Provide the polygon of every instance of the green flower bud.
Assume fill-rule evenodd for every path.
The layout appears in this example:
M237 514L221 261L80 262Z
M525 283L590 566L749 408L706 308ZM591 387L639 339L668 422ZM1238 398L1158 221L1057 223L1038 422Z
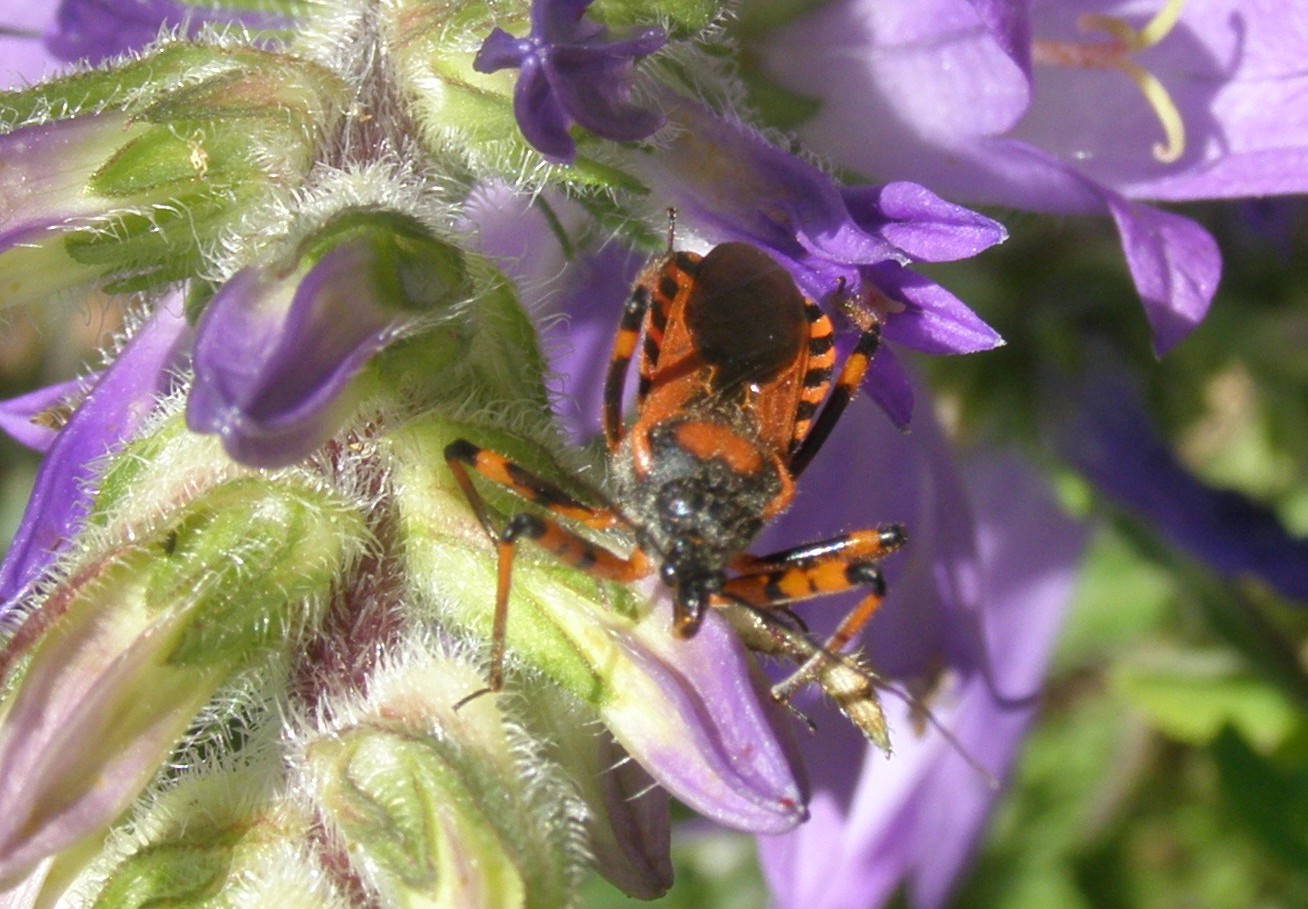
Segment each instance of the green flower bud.
M334 579L353 559L366 535L362 517L306 476L266 477L213 464L211 443L191 436L165 433L126 449L119 461L134 482L110 469L90 522L95 527L80 551L69 555L64 579L53 585L4 653L11 661L23 646L32 646L31 655L0 710L0 881L16 879L45 855L86 839L108 825L143 787L216 689L240 670L260 667L297 640L296 630L313 623ZM206 470L217 481L196 483Z
M324 134L339 119L344 89L337 77L310 62L263 51L177 43L145 59L104 70L87 71L20 92L0 93L0 121L11 130L0 137L0 155L9 165L0 175L0 278L7 304L33 301L60 290L96 281L110 292L134 291L191 276L199 269L202 253L217 246L222 236L252 206L297 185L313 164Z
M308 809L284 794L282 762L264 745L245 749L246 763L186 773L163 792L150 798L135 814L130 826L115 831L72 888L89 894L83 905L96 909L144 909L155 906L272 907L291 909L347 909L351 904L326 873L313 849L315 819Z
M409 648L370 680L365 702L343 710L341 719L303 742L302 769L319 810L384 904L398 906L556 907L568 905L584 853L577 833L583 812L579 803L521 732L507 723L494 699L482 698L455 709L452 694L478 684L478 672L458 660L432 653L432 646Z

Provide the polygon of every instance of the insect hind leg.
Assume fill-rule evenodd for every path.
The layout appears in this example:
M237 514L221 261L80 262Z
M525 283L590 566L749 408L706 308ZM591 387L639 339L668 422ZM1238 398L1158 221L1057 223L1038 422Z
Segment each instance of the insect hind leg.
M459 700L455 710L482 695L502 690L508 608L517 543L522 536L536 541L563 561L601 577L621 581L633 580L649 572L648 558L638 548L625 560L574 533L550 517L524 512L514 513L499 532L495 528L485 501L472 480L470 470L552 513L599 530L625 523L611 508L587 505L502 455L460 438L448 445L444 452L446 463L483 529L497 548L497 582L487 686Z

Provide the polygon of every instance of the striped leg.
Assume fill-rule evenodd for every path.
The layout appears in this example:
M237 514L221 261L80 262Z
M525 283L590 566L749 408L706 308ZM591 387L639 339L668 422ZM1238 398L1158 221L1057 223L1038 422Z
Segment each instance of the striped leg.
M824 444L858 388L880 343L881 335L881 323L874 315L859 310L862 332L855 346L843 363L839 376L821 411L806 434L792 444L789 468L792 477L798 478Z
M640 343L640 374L637 392L637 406L644 401L651 385L670 311L678 298L683 298L691 292L697 267L702 258L698 254L670 249L666 256L647 265L639 276L625 305L610 357L604 388L603 419L604 433L610 451L616 450L623 436L622 407L629 365Z
M615 335L605 379L603 402L603 424L604 434L610 451L616 450L623 437L622 407L628 369L636 350L645 316L650 304L650 290L643 274L625 303L619 327Z
M722 593L727 599L759 609L774 610L795 602L859 587L870 588L870 592L847 614L820 647L814 647L797 671L773 689L774 696L786 701L794 691L810 681L830 678L833 672L832 661L840 662L842 651L871 617L883 601L886 593L884 579L874 563L904 545L907 537L901 525L891 524L802 545L763 556L744 555L733 561L733 568L743 573L725 582Z
M573 533L552 519L528 513L517 513L511 516L502 531L497 532L492 523L484 500L472 482L469 469L556 514L593 528L605 529L625 523L617 513L608 508L590 506L580 502L553 484L533 474L501 455L460 439L446 446L445 453L446 462L479 522L496 545L498 561L496 596L487 687L471 694L457 702L456 709L483 694L501 690L503 683L503 669L508 603L512 577L512 565L518 539L524 536L537 542L563 561L603 578L619 581L630 581L648 574L651 566L642 551L636 549L629 558L623 559Z

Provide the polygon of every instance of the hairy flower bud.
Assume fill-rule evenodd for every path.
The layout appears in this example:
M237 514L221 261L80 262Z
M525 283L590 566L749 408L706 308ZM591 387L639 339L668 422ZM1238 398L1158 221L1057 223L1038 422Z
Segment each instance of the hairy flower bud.
M552 907L566 905L585 850L580 834L582 804L522 732L507 721L495 699L483 698L456 709L451 694L480 685L478 673L465 663L423 647L409 647L371 678L366 699L355 705L334 704L338 719L305 737L298 761L313 799L333 834L386 906Z
M209 444L174 432L171 438L157 436L124 450L121 472L110 471L89 522L96 528L86 548L67 557L64 577L38 601L3 653L7 667L31 650L0 711L0 881L10 881L46 855L85 839L109 824L140 791L216 689L240 670L260 667L283 652L315 618L331 583L364 539L359 517L308 478L274 481L251 475L229 475ZM205 457L214 482L195 488Z
M112 292L139 290L187 277L199 268L202 254L253 204L292 187L308 171L324 132L339 114L341 85L330 73L308 62L248 48L238 49L178 43L153 56L108 69L84 72L23 91L0 94L0 155L6 163L0 175L0 279L6 305L40 300L53 292L94 283Z

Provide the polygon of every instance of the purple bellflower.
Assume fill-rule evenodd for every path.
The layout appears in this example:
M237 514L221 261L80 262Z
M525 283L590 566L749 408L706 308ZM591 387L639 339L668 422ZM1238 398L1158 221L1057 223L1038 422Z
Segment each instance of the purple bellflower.
M1220 253L1207 231L1185 217L1144 204L1308 190L1308 139L1302 105L1295 103L1305 80L1297 61L1305 25L1302 10L1213 0L1116 4L1058 2L1032 5L1022 0L933 0L928 4L878 0L838 0L802 17L766 39L767 68L787 87L822 100L821 111L798 131L811 146L861 173L914 179L959 199L1043 212L1111 215L1153 331L1155 350L1163 352L1183 338L1205 314L1220 274Z
M893 577L892 599L871 624L865 640L875 662L890 678L931 678L930 666L943 673L925 700L934 720L921 734L909 731L921 725L920 709L886 694L890 723L898 732L890 759L871 751L824 710L813 713L821 735L802 740L812 778L811 821L788 835L759 838L760 857L777 909L846 909L883 904L902 885L914 909L943 907L975 847L1021 740L1035 714L1041 680L1077 574L1085 532L1061 515L1030 467L1009 457L976 456L963 459L953 477L938 473L942 466L906 469L904 461L927 454L938 442L854 428L861 450L876 451L882 473L839 467L822 474L815 491L841 503L835 520L852 513L859 497L850 494L887 476L876 502L918 501L908 520L921 517L925 545L935 548ZM904 493L907 486L935 487L933 505L923 508L921 497ZM797 510L790 518L811 522Z
M574 122L598 136L620 142L641 140L656 132L663 122L658 113L631 103L634 61L661 48L668 38L662 27L645 28L628 38L610 38L606 27L585 18L585 10L594 0L563 0L532 4L529 36L516 38L500 28L493 29L478 52L473 65L478 72L489 73L508 68L519 69L514 92L514 112L525 139L551 162L571 163L576 157L576 146L567 129Z
M1007 237L1003 227L990 219L942 199L921 185L903 182L842 188L814 165L781 150L743 122L721 116L693 101L669 98L667 105L676 137L635 166L663 198L675 205L682 223L710 241L743 240L757 245L785 265L805 293L821 302L845 295L884 321L884 337L892 344L931 354L969 353L991 349L1002 343L1000 336L944 287L908 269L909 263L951 261L975 255ZM907 427L912 413L912 387L889 345L875 359L864 386L897 425Z
M1063 456L1114 503L1144 520L1169 541L1220 574L1233 579L1256 579L1293 601L1308 602L1308 540L1292 536L1274 512L1235 490L1216 488L1204 482L1182 463L1153 428L1139 395L1122 373L1101 367L1080 379L1064 400L1074 401L1076 407L1060 407L1054 421Z
M817 853L836 837L848 862L830 904L863 905L907 878L922 906L938 905L968 858L1022 733L1079 546L1024 473L957 465L929 413L904 435L915 389L893 346L935 354L989 350L1001 339L959 299L909 266L969 257L1004 239L1001 226L910 181L847 188L721 108L633 81L633 61L660 48L676 28L616 39L584 18L589 1L533 2L527 39L485 26L470 37L462 8L412 3L314 11L323 18L279 54L176 38L147 53L146 62L199 57L192 84L166 71L149 115L164 125L130 155L113 188L136 188L164 152L185 187L210 185L228 160L249 166L225 190L232 214L195 241L187 304L196 328L167 306L158 283L137 288L157 307L54 438L3 576L14 620L0 655L7 682L0 747L0 899L53 902L71 880L67 906L161 894L181 880L199 895L272 904L284 892L325 908L427 903L564 904L587 863L634 896L655 896L669 885L668 794L714 822L764 837L763 864L781 905L816 899ZM565 381L574 437L594 430L599 377L631 276L644 257L614 236L613 226L650 221L672 204L688 245L745 239L777 258L815 300L847 300L882 319L887 340L866 387L893 423L859 400L807 475L797 504L758 541L764 549L894 519L909 523L915 543L886 562L892 595L863 641L887 686L898 756L890 762L853 731L841 749L826 745L844 721L826 717L806 750L729 615L714 609L690 642L673 637L666 593L656 582L610 584L523 541L504 623L505 694L478 696L500 571L489 530L520 505L480 470L470 481L490 503L479 514L443 452L468 437L572 491L594 468L558 443L530 312L546 325L548 367ZM593 193L562 168L484 175L420 113L428 93L402 53L453 33L451 94L481 72L517 66L514 106L525 137L551 162L576 160L571 123L612 142L656 141L610 149L614 180ZM62 226L78 212L52 211L46 182L1 183L22 228ZM105 109L11 130L0 153L34 170L18 143L127 113ZM936 683L930 706L958 741L916 735L894 695ZM247 161L216 127L236 121L267 144ZM1018 487L1031 490L1029 522L993 499ZM92 168L64 157L57 202ZM804 609L817 634L842 614L838 602ZM189 385L169 395L179 348L191 350ZM560 313L571 320L565 348L547 324ZM118 235L100 231L94 254L111 258ZM188 211L161 183L155 205ZM121 68L83 74L116 86ZM103 261L51 242L50 253Z

